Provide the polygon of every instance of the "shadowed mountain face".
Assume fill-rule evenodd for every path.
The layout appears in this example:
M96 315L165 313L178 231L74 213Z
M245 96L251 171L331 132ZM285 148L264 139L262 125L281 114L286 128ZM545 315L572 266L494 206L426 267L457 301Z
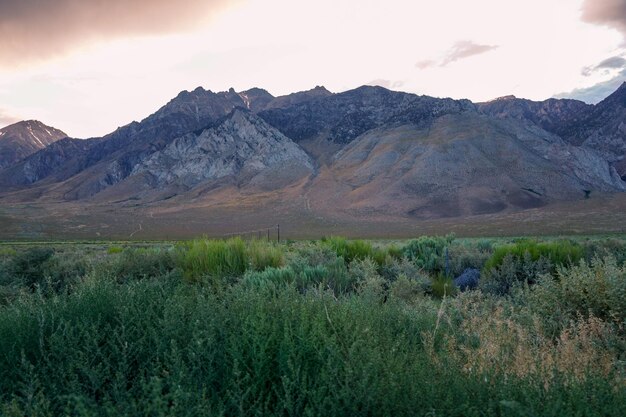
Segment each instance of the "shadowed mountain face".
M500 118L512 118L529 122L536 124L549 132L556 134L572 144L596 150L615 167L621 176L626 179L626 81L618 90L597 105L589 105L576 100L565 100L551 99L541 102L519 99L512 96L500 98L490 102L478 104L479 109L486 114Z
M38 121L30 120L16 123L7 127L0 129L0 169L6 168L15 164L32 154L61 139L67 136L65 133L59 130L45 125Z
M70 201L80 204L129 202L138 206L217 204L235 208L239 198L257 196L278 209L300 202L308 215L402 216L421 219L463 216L541 207L560 201L580 200L597 195L624 191L625 184L617 173L624 158L625 87L594 107L575 100L550 100L538 102L508 97L476 105L467 100L439 99L366 86L335 95L322 87L277 98L257 87L240 93L232 90L216 93L199 88L183 92L146 119L125 126L104 137L86 140L64 139L45 148L0 173L0 202L44 201L48 203Z
M379 87L364 86L347 92L328 96L324 96L283 108L270 108L258 114L286 135L296 141L320 137L324 137L334 143L345 144L369 130L386 125L398 125L408 123L424 126L436 118L447 114L468 111L475 111L475 106L467 100L440 99L392 91Z

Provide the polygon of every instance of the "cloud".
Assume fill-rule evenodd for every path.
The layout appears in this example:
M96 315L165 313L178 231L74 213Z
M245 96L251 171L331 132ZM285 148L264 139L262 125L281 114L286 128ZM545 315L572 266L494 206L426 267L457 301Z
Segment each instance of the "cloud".
M4 127L17 122L21 120L2 109L0 109L0 128Z
M395 89L400 88L406 83L403 81L399 80L391 81L393 80L381 79L376 79L367 83L367 85L372 86L378 86L383 87L389 89Z
M626 67L619 74L607 81L601 82L590 87L577 89L565 93L561 93L554 96L556 98L567 98L580 100L592 104L598 103L614 92L616 90L626 81Z
M437 65L437 62L433 60L421 60L423 61L419 61L416 63L416 67L422 70L425 69L433 67Z
M177 32L199 24L229 4L240 0L60 0L1 0L0 5L0 67L12 67L29 61L46 59L56 55L62 55L77 47L93 42L132 35L150 35Z
M444 67L454 62L477 55L485 53L498 48L498 45L487 45L479 44L467 40L465 41L459 41L454 44L439 61L431 60L422 60L417 62L415 66L421 70L437 66Z
M453 45L453 46L444 58L440 65L441 66L445 66L453 62L473 56L481 54L498 48L498 45L485 45L477 44L471 41L459 41Z
M598 71L603 70L609 70L620 69L626 67L626 59L620 56L616 56L605 59L598 64L594 66L588 66L583 68L581 72L583 76L589 76Z
M588 23L606 26L619 30L624 36L626 41L626 0L585 0L582 5L581 9L582 13L581 17L583 21Z

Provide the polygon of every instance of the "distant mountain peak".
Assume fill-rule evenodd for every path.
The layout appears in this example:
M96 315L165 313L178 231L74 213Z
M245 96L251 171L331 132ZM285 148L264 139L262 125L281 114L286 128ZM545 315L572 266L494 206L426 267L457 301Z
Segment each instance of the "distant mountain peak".
M38 120L25 120L13 124L0 129L0 169L10 166L18 162L41 149L67 136L63 131L46 125Z

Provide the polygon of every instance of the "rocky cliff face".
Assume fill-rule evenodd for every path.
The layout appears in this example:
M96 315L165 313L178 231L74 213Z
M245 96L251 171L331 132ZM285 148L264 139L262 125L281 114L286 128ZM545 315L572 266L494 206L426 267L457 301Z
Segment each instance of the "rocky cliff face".
M181 137L135 166L131 175L147 175L154 187L175 184L190 188L204 182L230 177L240 184L256 184L265 188L274 188L282 186L311 173L313 169L313 161L300 147L261 119L246 111L235 109L219 126L205 130L199 134L191 133ZM273 176L267 176L273 170Z
M68 136L62 131L46 125L36 120L29 120L16 123L7 127L0 129L0 170L16 164L30 155L63 138Z

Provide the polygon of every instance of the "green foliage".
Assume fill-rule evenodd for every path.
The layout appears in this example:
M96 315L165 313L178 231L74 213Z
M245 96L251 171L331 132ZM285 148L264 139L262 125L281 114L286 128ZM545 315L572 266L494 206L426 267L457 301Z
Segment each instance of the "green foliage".
M484 270L487 271L497 268L502 264L505 257L509 255L521 260L527 253L530 257L530 260L536 261L543 257L549 261L555 271L557 266L568 265L577 262L584 257L584 252L582 247L578 244L568 240L563 240L551 242L537 242L532 240L524 239L510 245L497 247L489 260L485 263Z
M441 298L448 296L453 296L457 294L457 289L454 283L452 278L440 273L432 280L431 289L431 293L434 297Z
M175 260L170 250L161 248L127 248L120 254L110 259L97 263L94 267L94 274L98 279L109 278L122 282L160 277L165 275L175 268Z
M537 312L553 329L560 329L578 317L591 315L609 321L621 323L626 319L626 265L619 266L613 257L603 259L597 258L590 263L583 261L576 265L559 268L555 277L548 274L542 275L537 284L524 292L524 299L532 310Z
M121 247L119 246L111 246L107 249L107 253L110 254L116 254L121 253L125 250Z
M483 264L492 246L471 240L421 238L402 249L406 256L398 256L397 247L347 241L296 242L284 246L261 242L199 240L173 246L157 244L110 254L106 246L56 248L47 258L24 247L6 255L2 262L38 274L32 292L23 279L11 275L0 284L0 416L42 415L129 416L255 415L396 416L435 415L466 416L537 415L623 416L626 409L626 378L624 370L626 299L626 267L611 258L552 266L559 256L508 253L493 270L483 290L455 295L451 279L441 273L443 248L449 247L451 270ZM38 290L65 276L67 292ZM39 259L32 271L22 260ZM381 264L371 255L378 251L385 255Z
M252 268L257 271L262 271L268 267L277 268L285 265L285 259L282 248L281 248L275 244L263 241L254 241L248 245L247 251Z
M46 277L48 262L54 254L54 249L47 247L32 247L16 254L12 259L7 267L8 273L6 278L19 280L26 286L33 288L38 284L43 283Z
M498 295L505 295L510 293L513 288L525 285L533 285L541 274L555 274L558 267L569 265L578 261L584 257L584 250L579 244L564 240L551 242L539 242L523 239L514 244L498 247L483 268L480 286L483 291Z
M454 240L454 235L449 235L445 237L433 237L423 236L410 241L404 248L404 256L415 263L417 267L431 273L435 273L442 272L445 267L445 248L449 246Z
M181 244L178 249L177 264L182 270L185 277L191 281L197 281L208 275L220 278L233 278L242 275L248 269L249 263L248 256L244 242L239 238L224 240L226 241L201 239Z
M368 258L372 259L380 266L385 263L387 256L387 252L379 248L374 248L370 242L361 240L350 240L340 237L331 237L322 239L322 242L334 250L338 255L344 259L347 264L355 260L362 260ZM392 251L397 251L393 247Z

